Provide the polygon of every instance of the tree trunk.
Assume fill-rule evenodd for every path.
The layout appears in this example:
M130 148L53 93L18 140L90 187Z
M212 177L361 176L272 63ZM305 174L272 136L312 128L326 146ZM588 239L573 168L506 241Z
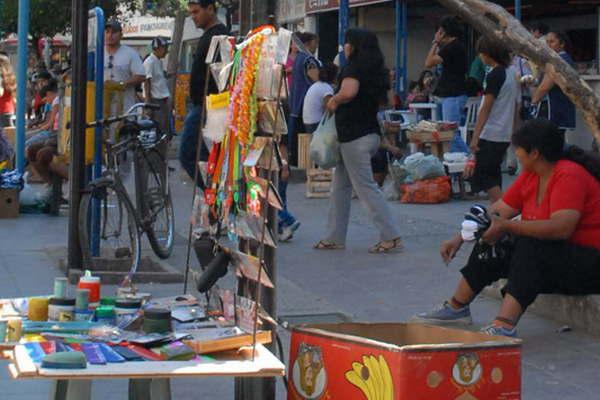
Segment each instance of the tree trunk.
M442 5L456 13L482 34L500 41L512 51L527 58L552 76L555 82L583 114L584 119L588 125L593 136L600 142L600 100L588 84L579 77L578 73L555 52L544 43L537 40L524 28L522 24L501 6L484 0L438 0Z
M170 108L172 108L173 100L175 94L176 80L179 67L179 63L182 41L184 30L185 20L188 13L184 10L179 10L175 18L173 36L171 40L171 46L167 64L167 68L169 88L171 95L170 104Z

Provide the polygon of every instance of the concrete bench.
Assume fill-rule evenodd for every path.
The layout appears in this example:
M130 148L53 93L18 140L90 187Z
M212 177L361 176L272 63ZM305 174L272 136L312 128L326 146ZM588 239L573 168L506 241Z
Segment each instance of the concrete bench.
M580 330L587 333L600 336L600 295L571 296L556 294L543 294L538 296L535 302L529 307L527 311L570 326L571 328ZM505 284L499 282L483 290L485 295L495 298L501 299L500 288Z

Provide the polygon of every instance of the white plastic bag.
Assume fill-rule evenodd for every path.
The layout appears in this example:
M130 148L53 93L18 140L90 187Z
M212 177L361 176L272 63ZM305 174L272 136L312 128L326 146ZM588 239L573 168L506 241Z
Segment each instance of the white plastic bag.
M414 181L436 178L445 175L444 167L440 160L436 157L432 155L423 156L423 153L415 153L405 159L405 167Z
M229 92L223 92L223 93L207 96L207 113L206 124L203 131L204 137L206 139L213 143L220 143L223 139L227 130L227 119L228 107L230 99Z
M23 188L19 194L19 204L23 206L34 206L39 204L46 203L49 199L51 195L51 188L48 184L41 187L38 185L33 186L28 183L29 173L30 172L26 172L23 177L24 183Z
M385 199L388 201L397 201L399 200L401 196L400 192L399 187L396 183L395 179L386 179L383 186L382 190L384 194Z
M310 144L310 159L314 162L321 168L326 169L335 167L338 162L340 157L339 150L339 144L337 136L337 131L335 123L335 114L325 113L319 125L313 134Z

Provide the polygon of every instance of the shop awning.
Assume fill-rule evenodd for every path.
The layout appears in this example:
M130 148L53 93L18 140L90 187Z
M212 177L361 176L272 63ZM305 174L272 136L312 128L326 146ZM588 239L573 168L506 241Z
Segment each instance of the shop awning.
M311 14L324 12L331 11L339 9L339 0L305 0L306 4L306 14ZM349 0L350 7L355 7L362 6L379 3L383 3L393 1L391 0Z

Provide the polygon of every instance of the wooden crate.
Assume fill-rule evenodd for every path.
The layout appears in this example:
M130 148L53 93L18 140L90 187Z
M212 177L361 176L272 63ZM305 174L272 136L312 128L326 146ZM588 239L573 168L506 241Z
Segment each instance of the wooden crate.
M19 191L16 189L0 189L0 219L8 219L17 218L19 215Z
M298 168L303 169L308 171L312 166L310 158L310 142L313 134L300 133L302 134L298 134Z
M324 170L319 168L315 168L314 165L307 171L306 194L306 198L328 198L330 195L332 179L333 179L333 169L328 170Z
M440 131L412 131L408 130L407 133L407 137L410 142L417 143L442 142L449 141L453 139L456 130Z
M4 127L3 130L5 137L10 144L15 148L16 146L16 128L12 127Z

